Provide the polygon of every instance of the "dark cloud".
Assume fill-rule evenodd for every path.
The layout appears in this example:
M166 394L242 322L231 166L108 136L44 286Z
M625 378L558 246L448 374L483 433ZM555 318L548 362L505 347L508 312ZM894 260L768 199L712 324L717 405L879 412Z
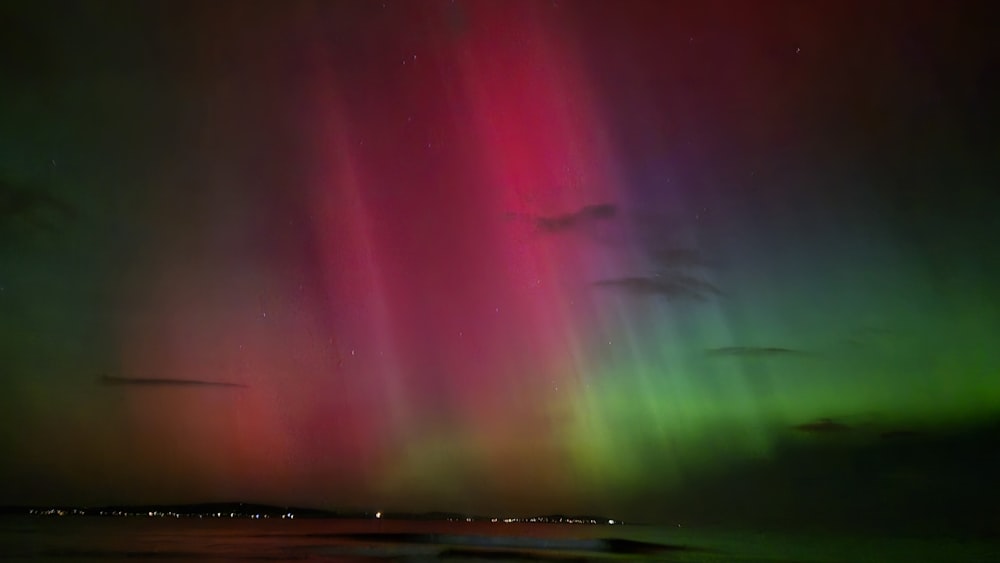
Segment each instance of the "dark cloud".
M588 205L583 207L576 212L552 216L540 216L534 219L535 226L541 231L548 233L558 233L580 228L598 221L609 220L617 215L617 207L612 204L604 203L602 204Z
M814 421L793 426L794 429L802 432L816 434L821 434L838 433L852 430L852 427L829 418L822 418Z
M660 296L672 299L681 298L704 300L711 296L721 295L721 291L711 283L694 277L683 275L656 275L652 276L637 276L607 279L594 282L593 286L618 290L637 296Z
M0 230L40 229L50 231L55 229L63 222L74 218L76 214L75 208L67 202L34 185L15 181L5 177L0 177Z
M687 268L703 268L708 266L709 264L702 252L696 249L675 247L667 247L663 248L658 248L650 251L650 257L655 264L660 268L664 269Z
M110 376L104 375L99 380L101 384L108 386L126 386L149 387L204 387L227 388L246 388L247 386L243 384L225 382L202 380L175 379L167 378L135 378Z
M925 433L917 430L903 429L895 429L891 430L885 431L880 434L880 438L887 440L907 439L911 439L923 437Z
M804 353L794 349L778 347L738 346L713 348L706 351L709 356L718 357L768 357L794 355L800 355Z

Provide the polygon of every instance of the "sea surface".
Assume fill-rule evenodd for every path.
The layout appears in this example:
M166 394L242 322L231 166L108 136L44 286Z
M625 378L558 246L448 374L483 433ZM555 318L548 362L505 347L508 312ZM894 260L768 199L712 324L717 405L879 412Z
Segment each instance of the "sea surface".
M648 526L396 521L381 520L157 518L153 517L111 518L72 516L7 517L0 518L0 559L6 561L57 562L137 561L180 562L294 561L371 563L395 561L513 562L546 561L821 562L1000 562L1000 540L917 537L875 537L815 534L789 534Z

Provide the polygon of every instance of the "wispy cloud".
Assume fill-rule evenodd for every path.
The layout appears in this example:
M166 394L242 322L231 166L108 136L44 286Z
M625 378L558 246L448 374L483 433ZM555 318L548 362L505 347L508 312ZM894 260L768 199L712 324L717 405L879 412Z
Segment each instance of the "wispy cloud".
M709 262L704 256L702 252L696 249L677 247L666 247L654 249L649 252L649 256L658 268L669 270L679 268L704 268L709 266Z
M903 429L896 429L884 431L880 434L880 438L887 440L889 440L919 438L924 436L923 432L917 430Z
M711 283L700 279L685 275L656 275L652 276L636 276L606 279L592 283L596 287L613 289L637 296L658 296L672 299L681 298L704 300L708 297L722 295L721 291Z
M205 387L228 388L247 388L248 386L242 384L227 382L204 380L178 379L168 378L142 378L120 377L103 375L99 378L99 382L104 385L111 386L159 387Z
M76 211L69 203L33 185L14 181L5 177L0 177L0 227L18 224L47 230L51 230L58 226L61 222L75 217Z
M805 353L795 349L779 347L745 346L731 346L727 347L712 348L705 351L708 355L714 357L773 357L780 356L801 355Z
M815 434L824 434L845 432L853 429L851 426L835 421L829 418L821 418L814 421L793 426L792 428L801 432Z
M575 212L550 216L539 216L534 219L534 223L538 230L548 233L555 233L564 232L583 227L595 222L612 219L617 213L617 207L613 204L604 203L584 206Z

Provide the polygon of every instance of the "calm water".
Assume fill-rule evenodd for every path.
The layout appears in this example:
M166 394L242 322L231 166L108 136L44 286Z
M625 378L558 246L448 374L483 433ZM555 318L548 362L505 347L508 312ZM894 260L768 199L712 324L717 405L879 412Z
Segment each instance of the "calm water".
M397 561L627 561L752 562L1000 562L1000 541L911 538L877 538L737 532L637 526L603 526L331 520L261 520L59 517L9 517L0 519L0 559L7 561L105 561L112 560L201 561L351 561L358 562Z

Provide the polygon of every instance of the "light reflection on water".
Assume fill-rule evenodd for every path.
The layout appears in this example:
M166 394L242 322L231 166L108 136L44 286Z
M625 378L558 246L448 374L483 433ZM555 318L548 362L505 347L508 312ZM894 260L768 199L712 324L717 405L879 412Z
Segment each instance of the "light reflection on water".
M980 540L892 538L780 534L640 526L606 526L543 524L495 524L487 522L440 522L348 520L264 520L62 517L8 517L0 519L0 559L7 561L72 561L77 562L131 560L232 562L245 561L387 562L392 561L571 561L806 562L995 561L1000 549L1000 542Z

